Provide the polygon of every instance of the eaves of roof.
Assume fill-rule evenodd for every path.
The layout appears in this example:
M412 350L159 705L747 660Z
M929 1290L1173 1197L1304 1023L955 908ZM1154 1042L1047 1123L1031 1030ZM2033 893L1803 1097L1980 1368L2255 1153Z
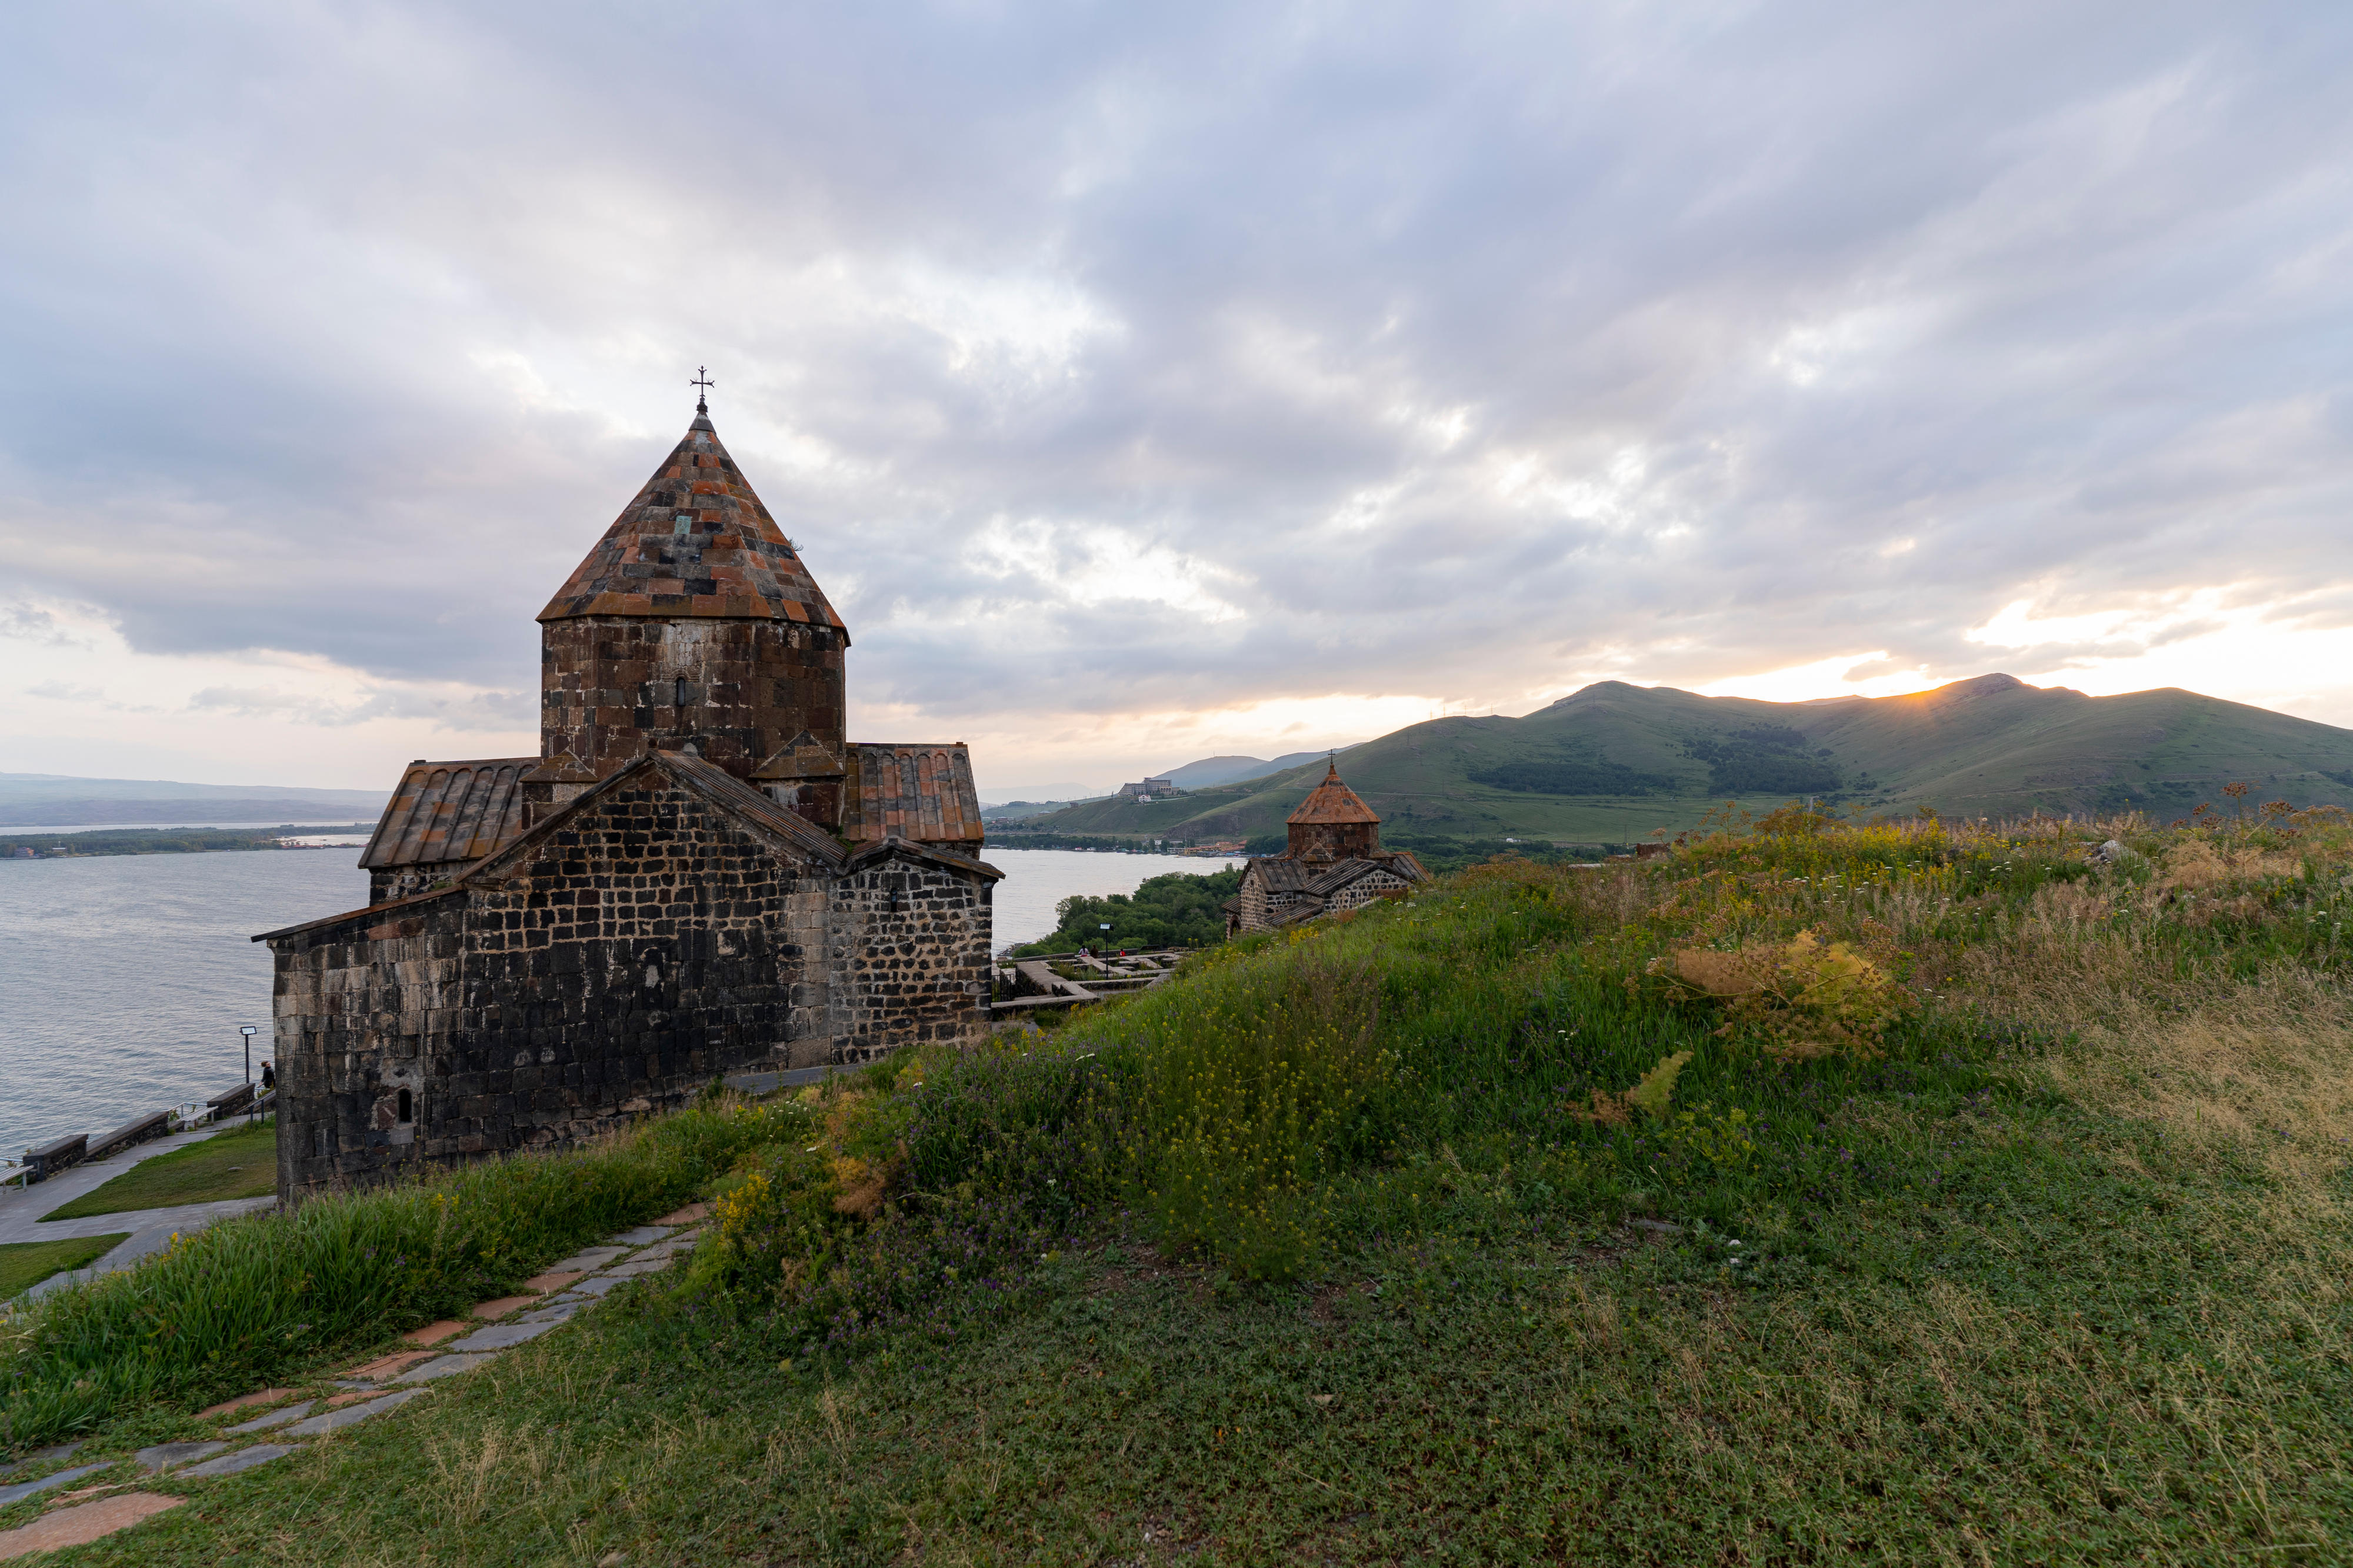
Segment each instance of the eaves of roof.
M285 937L348 920L448 896L491 879L552 835L560 831L578 814L649 770L659 770L733 818L814 859L836 875L849 865L849 852L830 836L712 763L685 752L653 752L636 760L556 810L535 826L459 873L447 889L319 919L256 936L256 942Z

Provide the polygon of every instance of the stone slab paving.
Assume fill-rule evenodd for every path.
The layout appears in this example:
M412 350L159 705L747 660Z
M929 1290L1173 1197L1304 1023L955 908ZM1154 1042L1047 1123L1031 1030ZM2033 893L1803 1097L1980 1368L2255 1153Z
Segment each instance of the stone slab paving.
M558 1326L556 1321L533 1323L520 1322L493 1325L450 1343L451 1352L475 1352L504 1350L531 1341Z
M78 1441L34 1452L17 1460L0 1466L0 1477L5 1477L40 1463L63 1460L70 1458L81 1444Z
M314 1436L343 1429L397 1408L426 1392L421 1389L408 1389L381 1396L368 1403L353 1405L314 1416L287 1428L285 1435L290 1436Z
M94 1542L181 1504L184 1499L142 1492L131 1492L51 1512L24 1526L0 1533L0 1562L40 1552Z
M299 1391L295 1389L272 1387L237 1397L208 1407L196 1413L196 1419L206 1419L230 1413L241 1408L270 1404L291 1397Z
M666 1257L634 1259L607 1270L601 1278L607 1280L621 1280L662 1272L670 1268L670 1258Z
M491 1359L489 1353L462 1353L444 1355L409 1370L393 1380L396 1384L410 1384L427 1382L470 1371Z
M312 1411L317 1402L313 1400L305 1400L236 1426L223 1428L225 1436L245 1436L272 1429L303 1418Z
M229 1444L220 1441L190 1441L158 1445L139 1450L132 1458L150 1474L155 1474L206 1458L227 1447Z
M270 1443L251 1446L177 1472L174 1479L209 1478L237 1473L274 1460L294 1451L291 1447Z
M283 1440L323 1436L391 1412L428 1391L420 1385L383 1392L382 1384L420 1384L474 1370L503 1350L533 1341L555 1328L627 1280L668 1269L676 1255L692 1247L700 1228L681 1229L704 1218L710 1205L693 1204L654 1225L634 1227L525 1282L532 1293L480 1303L471 1310L478 1324L445 1320L400 1336L412 1349L377 1357L330 1381L346 1392L325 1398L308 1397L222 1429L230 1437L273 1432ZM0 1558L96 1539L182 1500L132 1492L54 1511L30 1525L0 1537ZM294 1453L288 1442L263 1442L231 1450L224 1440L154 1445L133 1457L153 1474L168 1470L178 1479L230 1476ZM0 1507L110 1468L116 1460L66 1470L0 1491ZM207 1407L198 1415L208 1419L292 1398L299 1390L272 1387ZM74 1445L31 1456L24 1463L69 1458Z
M116 1462L111 1460L58 1471L46 1477L0 1489L0 1508L4 1508L90 1475L110 1468Z
M623 1256L629 1248L619 1246L599 1246L586 1248L552 1267L550 1272L568 1272L587 1273L602 1268Z

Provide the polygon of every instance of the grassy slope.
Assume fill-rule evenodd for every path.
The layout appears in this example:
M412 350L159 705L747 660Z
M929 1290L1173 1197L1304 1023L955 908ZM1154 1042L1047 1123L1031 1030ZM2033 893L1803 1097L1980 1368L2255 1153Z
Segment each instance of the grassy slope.
M126 1238L129 1232L97 1237L38 1242L0 1244L0 1300L6 1300L57 1273L83 1267Z
M1189 1007L1299 972L1381 966L1384 1037L1417 1071L1415 1138L1324 1183L1325 1244L1296 1282L1253 1287L1197 1262L1164 1263L1116 1213L983 1286L942 1287L954 1338L915 1325L867 1341L855 1361L779 1347L756 1321L650 1288L369 1429L204 1492L206 1500L90 1551L86 1562L209 1563L237 1550L278 1563L704 1561L1388 1561L1546 1556L1585 1562L2348 1561L2353 1503L2353 1262L2345 1143L2353 1131L2353 1025L2339 942L2349 846L2314 839L2283 851L2144 839L2157 865L2085 875L2077 845L1885 836L1726 846L1611 872L1502 871L1292 941L1244 944L1229 962L1069 1030L1064 1054L1184 1030ZM1799 925L1896 944L1926 1009L1889 1035L1884 1060L1771 1065L1641 981L1644 953L1784 936ZM1676 1103L1744 1109L1754 1151L1577 1121L1572 1109L1672 1047L1694 1049ZM1686 1223L1670 1237L1620 1225L1630 1207ZM928 1094L958 1092L935 1064Z
M2353 804L2353 789L2320 773L2353 771L2353 732L2173 689L2096 699L2054 689L2001 688L1993 678L1910 697L1784 704L1601 682L1525 718L1448 718L1413 726L1352 750L1345 775L1395 832L1621 842L1690 827L1721 802L1708 794L1708 769L1684 751L1688 741L1761 723L1794 728L1831 752L1842 775L1873 777L1872 809L1907 811L1925 804L1948 815L2000 816L2137 805L2163 818L2182 813L2233 778L2300 804ZM1032 819L1027 826L1057 832L1198 837L1274 833L1322 770L1310 767L1148 806L1101 802ZM1545 797L1472 784L1472 770L1565 756L1607 761L1682 780L1686 791L1672 797ZM2103 789L2122 789L2137 798L2101 800ZM1746 803L1768 810L1778 799Z
M275 1121L269 1121L236 1127L193 1144L145 1159L103 1184L41 1216L46 1220L58 1220L271 1194L276 1189Z

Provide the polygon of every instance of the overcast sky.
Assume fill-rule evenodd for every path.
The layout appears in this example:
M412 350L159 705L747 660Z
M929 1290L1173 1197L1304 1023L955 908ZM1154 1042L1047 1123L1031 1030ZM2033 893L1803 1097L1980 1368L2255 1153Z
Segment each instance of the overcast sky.
M970 741L983 784L1112 783L1212 752L1297 751L1450 712L1525 712L1601 678L1786 699L1908 690L1991 669L2100 693L2175 684L2352 726L2353 8L2343 5L192 5L11 6L0 23L0 770L387 788L406 759L535 752L538 608L681 434L704 363L719 432L849 625L852 738Z

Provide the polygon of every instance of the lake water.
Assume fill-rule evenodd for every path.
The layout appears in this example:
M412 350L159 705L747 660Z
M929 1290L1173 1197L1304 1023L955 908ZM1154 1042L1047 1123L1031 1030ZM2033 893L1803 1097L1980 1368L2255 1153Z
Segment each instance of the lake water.
M0 862L0 1151L11 1155L61 1134L106 1131L138 1114L207 1097L244 1079L240 1024L259 1026L258 1047L270 1038L271 956L251 935L364 905L368 882L349 846L301 851L145 855ZM1007 875L995 892L995 948L1038 939L1054 930L1056 904L1066 897L1132 891L1144 879L1171 871L1208 874L1229 864L1218 859L993 848L987 858Z

